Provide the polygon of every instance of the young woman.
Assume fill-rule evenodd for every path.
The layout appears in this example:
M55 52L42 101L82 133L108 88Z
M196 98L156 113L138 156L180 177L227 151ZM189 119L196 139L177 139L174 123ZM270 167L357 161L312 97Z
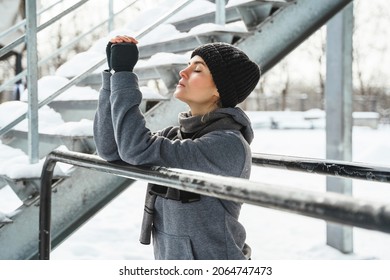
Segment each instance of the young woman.
M254 137L249 118L236 105L244 100L253 90L260 78L260 68L240 50L232 45L223 43L214 43L202 45L193 51L188 66L179 73L180 79L173 96L189 105L189 111L179 114L179 126L174 126L152 133L145 125L144 117L139 109L142 96L138 86L138 78L132 71L138 59L137 39L126 36L118 36L110 40L107 46L107 57L109 70L102 73L103 81L94 123L94 135L98 155L108 161L120 160L133 165L160 166L206 172L219 175L249 178L251 167L251 156L250 143ZM196 194L156 185L149 185L146 197L145 210L140 242L149 245L151 232L153 236L154 254L156 259L249 259L251 249L245 243L246 235L244 227L238 222L241 204L234 202Z

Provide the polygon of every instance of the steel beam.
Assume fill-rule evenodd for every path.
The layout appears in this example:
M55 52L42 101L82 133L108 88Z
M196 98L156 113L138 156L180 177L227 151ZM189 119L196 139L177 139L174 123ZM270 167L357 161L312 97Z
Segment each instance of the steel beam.
M125 178L117 177L84 169L76 168L71 177L65 180L61 180L54 185L52 206L53 208L53 218L52 222L53 234L53 248L57 247L59 244L73 232L92 217L99 210L128 187L133 181ZM35 200L31 200L29 205L23 205L17 210L17 214L12 217L13 222L0 227L0 259L5 260L28 259L37 259L38 247L37 241L39 229L39 196Z
M28 110L27 114L28 118L28 149L29 161L31 164L39 162L39 143L38 120L38 66L37 41L37 25L36 0L28 0L26 3L26 13L27 31L26 35L27 55L27 70L28 106Z
M353 22L353 6L352 3L328 22L327 27L327 64L325 92L326 100L326 155L327 159L350 161L352 160L352 44ZM327 244L339 250L344 253L353 253L353 228L327 223ZM345 194L352 195L352 181L333 177L327 177L327 191Z
M287 5L282 7L258 26L253 36L238 43L238 46L252 59L260 65L263 74L280 61L284 57L329 20L333 16L353 0L296 0L291 2Z
M215 20L215 24L224 25L225 25L226 21L226 14L225 10L226 0L216 0L216 4L215 2L216 7Z

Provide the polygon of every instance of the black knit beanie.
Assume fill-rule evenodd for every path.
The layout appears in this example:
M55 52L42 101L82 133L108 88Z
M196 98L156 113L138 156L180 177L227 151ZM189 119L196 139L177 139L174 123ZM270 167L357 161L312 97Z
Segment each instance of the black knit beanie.
M256 86L260 78L260 70L257 64L250 60L246 54L238 48L226 43L222 43L211 43L205 44L195 49L192 53L191 58L197 55L203 59L209 68L219 93L222 105L222 107L234 107L246 99Z

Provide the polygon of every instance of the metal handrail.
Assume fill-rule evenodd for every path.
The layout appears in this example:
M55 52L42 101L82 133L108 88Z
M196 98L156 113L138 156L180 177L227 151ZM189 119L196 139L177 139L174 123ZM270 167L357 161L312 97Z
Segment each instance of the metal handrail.
M252 158L252 164L257 166L277 168L288 170L305 172L315 174L319 174L346 178L380 182L386 183L390 183L390 167L377 166L364 163L331 160L325 159L318 159L299 157L280 155L276 155L257 153L253 153Z
M92 66L84 72L75 77L69 81L69 83L64 86L42 101L38 105L38 109L49 103L69 88L82 80L95 70L106 62L106 57ZM192 2L194 0L185 0L180 3L173 8L162 16L156 21L143 29L136 34L135 35L136 38L141 38L147 34L157 26L168 19L174 14ZM27 115L27 112L25 112L8 124L0 129L0 136L6 133L12 129L16 125L25 119Z
M93 27L89 30L78 36L72 40L66 45L58 49L53 52L48 56L38 61L38 66L40 66L44 64L51 59L56 56L60 53L68 49L75 44L88 35L93 32L97 29L108 23L111 19L109 18ZM0 92L4 90L7 86L14 83L27 75L27 70L23 70L23 71L16 75L12 78L8 80L1 85L0 86ZM118 16L139 0L134 0L134 1L128 4L123 8L117 12L113 14L114 17Z
M8 35L13 32L22 27L26 24L26 19L24 19L22 20L8 29L0 33L0 38L4 37ZM49 6L38 11L37 14L39 16L43 14L45 12L49 10L58 4L64 1L65 0L58 0L57 2L53 3Z
M90 0L80 0L80 1L64 11L59 14L41 25L37 28L37 32L41 31L49 26L66 15L70 13L84 4ZM0 57L9 52L14 48L22 43L26 41L26 35L22 35L22 36L15 40L11 43L4 47L0 49Z
M120 163L110 163L97 156L73 152L55 150L48 155L44 164L41 177L41 187L39 221L39 248L38 259L50 259L51 243L51 201L53 172L57 161L114 175L138 180L142 180L200 194L243 203L247 203L259 206L286 211L306 216L357 227L390 233L390 204L386 204L368 201L334 193L324 193L266 184L245 179L213 175L205 173L185 170L159 167L143 167Z

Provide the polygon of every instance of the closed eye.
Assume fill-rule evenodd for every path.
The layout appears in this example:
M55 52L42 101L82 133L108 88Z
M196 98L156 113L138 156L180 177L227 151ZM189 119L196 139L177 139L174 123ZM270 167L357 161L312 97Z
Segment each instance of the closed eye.
M193 69L193 72L198 73L204 72L205 68L206 70L207 68L206 64L202 61L198 60L194 60L194 61L189 62L189 67Z

